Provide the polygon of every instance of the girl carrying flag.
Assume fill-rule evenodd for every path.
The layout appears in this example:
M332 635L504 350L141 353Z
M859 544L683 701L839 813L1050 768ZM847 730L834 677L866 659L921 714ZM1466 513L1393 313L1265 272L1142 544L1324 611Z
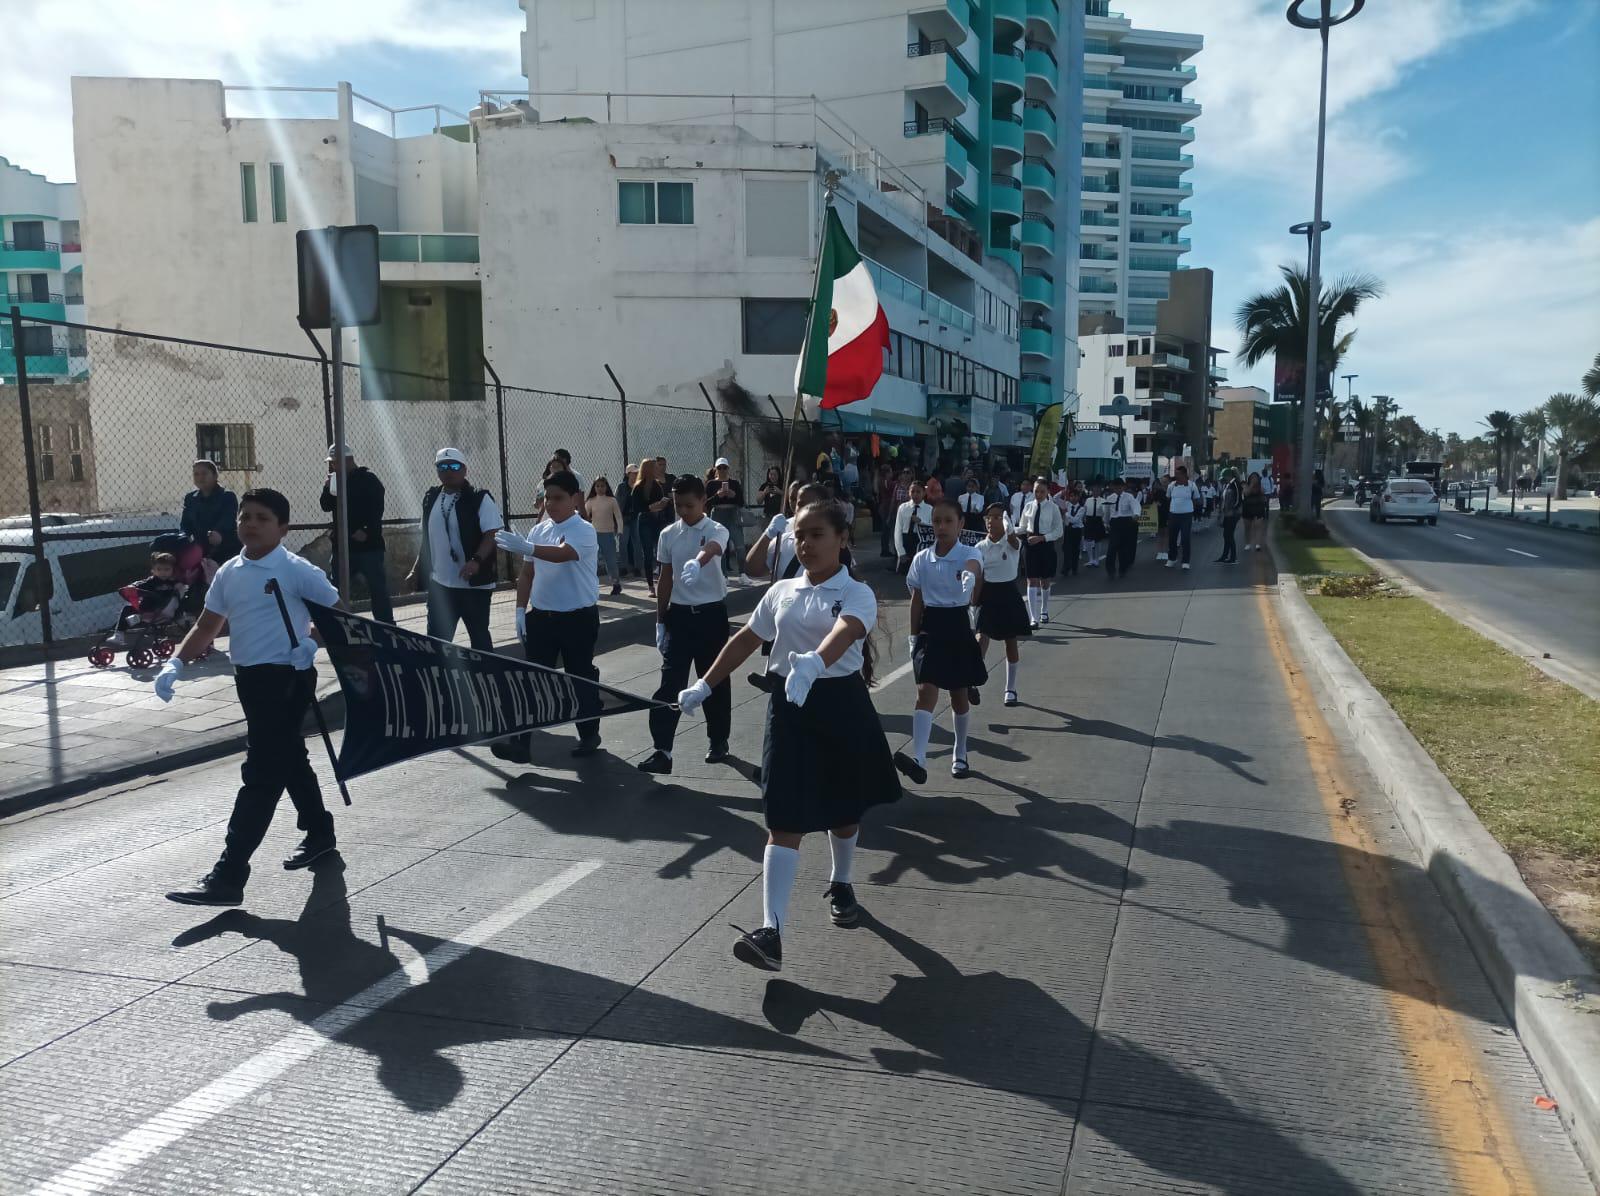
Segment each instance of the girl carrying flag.
M1007 526L1005 504L991 503L985 513L987 535L977 546L982 558L983 584L978 604L977 627L980 656L985 656L991 639L1004 641L1006 656L1005 707L1018 705L1017 676L1019 661L1018 639L1031 635L1029 616L1016 583L1023 547L1018 534Z
M802 573L772 583L748 623L726 644L705 676L677 696L681 711L691 715L764 641L772 644L768 674L776 683L770 691L762 765L762 789L768 840L763 859L763 924L755 930L741 933L733 948L737 958L765 971L782 969L782 936L805 833L827 831L832 867L826 897L835 926L853 926L862 915L853 890L852 871L861 815L872 805L898 800L901 790L884 733L868 690L873 678L874 655L869 637L876 622L877 605L872 589L852 577L841 559L850 524L836 501L805 505L795 517L792 530Z
M916 552L906 577L910 592L910 647L918 690L913 718L913 752L898 752L893 759L897 768L917 785L926 782L926 756L940 690L950 692L955 742L950 775L959 779L968 775L967 743L970 720L969 691L981 687L988 677L967 613L983 580L982 559L978 549L960 542L961 510L955 499L941 499L932 507L933 545Z

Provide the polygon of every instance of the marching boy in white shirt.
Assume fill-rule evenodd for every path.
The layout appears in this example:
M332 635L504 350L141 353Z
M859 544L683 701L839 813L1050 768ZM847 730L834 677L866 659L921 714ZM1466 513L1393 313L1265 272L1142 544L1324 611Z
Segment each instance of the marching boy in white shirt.
M661 682L654 696L658 702L674 702L687 685L691 663L698 677L705 675L730 637L726 602L726 579L717 562L729 543L728 529L705 515L705 484L696 476L686 475L675 480L672 489L677 521L661 532L657 545L658 563L656 644L662 656ZM705 763L726 762L731 725L731 688L726 678L713 688L704 703L709 745ZM680 717L679 711L661 705L650 710L649 721L655 752L638 766L648 773L671 774L673 742Z
M904 572L921 547L919 529L932 526L933 512L932 505L925 500L926 488L922 482L913 480L908 489L908 500L901 504L896 514L895 527L896 567L898 572Z

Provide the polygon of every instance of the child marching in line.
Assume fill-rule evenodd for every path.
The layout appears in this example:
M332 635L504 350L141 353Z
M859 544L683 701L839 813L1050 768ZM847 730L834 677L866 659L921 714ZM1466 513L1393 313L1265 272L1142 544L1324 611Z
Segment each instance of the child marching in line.
M1087 567L1097 567L1100 563L1100 551L1107 534L1107 517L1110 505L1104 495L1103 485L1098 480L1091 484L1089 496L1084 503L1083 522L1083 543L1088 557Z
M990 505L985 514L987 535L977 546L982 558L983 584L978 604L977 627L980 656L985 656L991 639L1004 641L1006 657L1004 706L1011 707L1018 705L1017 676L1019 661L1018 639L1031 635L1030 619L1016 584L1023 548L1019 535L1007 526L1005 504L997 502Z
M745 572L754 579L771 575L774 580L796 577L802 568L795 550L795 538L791 523L794 512L811 504L835 501L826 485L814 482L805 484L795 483L791 486L791 499L786 512L775 515L746 555ZM847 570L853 568L852 555L848 544L842 551L842 561ZM840 503L841 515L845 510L845 504Z
M894 544L896 551L896 572L904 573L920 548L920 528L931 525L933 513L931 502L927 498L925 485L919 481L913 481L908 488L908 498L895 513Z
M1028 607L1031 625L1034 629L1049 622L1049 596L1057 568L1056 545L1063 535L1064 526L1061 510L1050 497L1048 483L1044 477L1035 480L1032 498L1024 508L1019 530L1026 546L1025 561Z
M852 867L862 813L870 806L899 799L901 789L882 726L869 694L874 662L869 636L876 622L876 601L871 588L852 578L840 559L850 525L837 502L806 505L793 520L796 551L804 572L770 585L747 625L732 638L700 681L677 696L683 713L694 713L764 641L772 644L768 672L783 679L782 689L770 693L762 765L762 789L768 840L763 859L763 925L741 935L734 946L735 957L758 968L777 972L782 966L782 936L805 833L827 831L832 867L826 897L835 926L853 926L862 914L853 890Z
M656 645L662 657L661 682L654 696L658 702L670 702L688 683L690 665L703 678L729 639L725 574L715 563L729 543L728 529L705 514L705 482L692 474L676 478L671 491L678 520L662 531L655 547L658 560ZM709 691L705 704L709 746L704 762L711 764L726 762L731 725L731 689L725 677ZM649 723L655 750L638 767L649 774L671 774L674 739L680 714L666 705L650 710Z
M1085 516L1085 507L1081 490L1075 484L1057 496L1058 505L1062 508L1063 526L1062 575L1067 576L1077 576L1082 550Z
M895 753L895 766L917 785L926 782L926 756L940 690L950 692L955 741L950 775L959 779L968 775L967 744L970 715L968 690L983 686L988 674L967 616L983 580L982 557L978 549L960 542L961 512L955 500L942 498L933 508L934 545L916 552L906 577L911 596L909 619L911 656L918 689L913 721L913 751Z

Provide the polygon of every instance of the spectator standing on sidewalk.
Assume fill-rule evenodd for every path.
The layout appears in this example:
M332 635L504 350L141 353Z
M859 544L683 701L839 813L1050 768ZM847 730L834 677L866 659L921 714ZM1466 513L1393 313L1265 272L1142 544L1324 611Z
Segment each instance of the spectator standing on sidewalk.
M1165 567L1169 568L1180 560L1183 571L1190 570L1192 547L1193 522L1202 507L1200 488L1189 479L1186 465L1178 465L1174 480L1166 490L1169 509L1169 552Z
M427 635L452 641L458 624L465 623L472 648L482 651L494 650L489 626L490 602L497 578L494 533L504 526L498 506L489 492L475 488L467 478L467 461L461 450L448 446L437 451L435 465L438 484L428 489L423 497L420 549L408 578L414 589L425 585L428 599Z
M739 576L745 548L745 540L743 522L745 499L742 482L731 476L731 463L727 457L718 457L714 466L714 475L707 485L707 494L712 518L728 530L729 536L728 546L721 563L726 575L735 579Z
M1243 503L1243 494L1236 470L1230 469L1222 475L1222 484L1218 500L1218 510L1222 535L1222 551L1217 559L1217 563L1232 564L1237 563L1237 546L1235 534L1241 515Z
M643 458L639 465L633 491L634 532L640 553L641 565L650 595L654 598L656 591L655 553L664 511L670 501L663 486L656 476L657 463L665 459Z
M380 622L395 623L386 572L386 550L382 527L385 507L385 491L381 480L369 469L357 465L348 447L330 445L327 458L327 477L320 498L320 507L324 512L335 513L340 502L338 491L338 463L341 455L344 459L349 494L346 502L347 526L350 548L350 576L364 580L370 595L372 617ZM336 583L339 574L338 545L336 536L330 576Z
M241 550L236 528L238 505L234 492L221 487L216 463L206 459L198 459L192 464L192 476L195 488L183 498L180 530L204 547L203 567L208 582L214 577L219 567Z
M1263 476L1253 471L1249 476L1241 502L1241 511L1245 527L1245 550L1261 551L1267 516L1267 497L1264 491Z
M611 582L611 593L614 597L622 592L622 575L619 562L619 541L624 525L620 504L612 492L608 479L601 475L595 479L588 492L585 508L588 519L595 531L600 561L604 564Z
M767 520L783 512L784 500L782 471L776 466L769 466L765 479L758 489L757 497L762 507L763 516Z
M641 574L634 515L633 489L637 478L637 466L629 464L625 467L623 484L616 493L622 519L620 543L622 548L622 566L624 575Z

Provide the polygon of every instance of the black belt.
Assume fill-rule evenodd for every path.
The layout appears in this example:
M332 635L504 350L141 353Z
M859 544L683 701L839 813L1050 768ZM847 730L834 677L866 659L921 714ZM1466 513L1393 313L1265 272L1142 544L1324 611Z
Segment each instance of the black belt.
M528 617L551 617L583 613L595 609L596 604L588 605L561 611L529 607L527 611Z
M723 599L708 603L694 604L671 602L669 606L671 610L686 611L694 613L726 612L726 605Z

